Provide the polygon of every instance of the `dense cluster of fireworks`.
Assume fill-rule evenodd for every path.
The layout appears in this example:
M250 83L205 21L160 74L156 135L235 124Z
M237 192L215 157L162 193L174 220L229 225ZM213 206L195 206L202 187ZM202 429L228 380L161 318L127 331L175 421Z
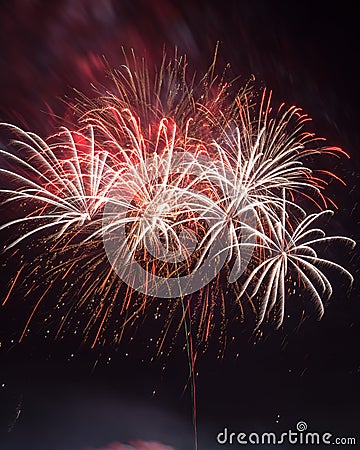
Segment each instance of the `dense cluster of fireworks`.
M198 340L207 341L214 327L215 314L226 315L227 302L233 297L239 307L239 317L244 315L244 303L248 304L256 317L255 328L271 318L278 328L283 322L287 296L293 291L298 292L302 309L307 309L305 300L313 304L318 318L322 316L325 302L333 293L327 271L338 271L352 282L352 275L340 265L318 256L318 245L337 241L353 246L355 241L343 236L327 236L315 223L330 212L332 203L326 196L327 180L336 176L329 172L310 169L311 162L322 155L347 156L341 149L323 146L323 141L306 130L309 118L296 107L273 109L271 95L265 90L259 95L248 85L236 90L234 84L215 74L213 65L198 83L188 77L186 60L176 56L172 62L165 59L154 75L134 57L120 70L113 73L114 90L106 92L93 101L80 96L73 111L77 122L75 127L64 128L46 140L8 124L3 124L4 129L16 136L10 147L1 151L1 184L2 206L11 205L15 212L13 217L2 224L0 228L11 236L4 249L17 255L19 265L2 305L7 303L16 286L22 286L26 296L37 294L37 301L23 330L20 340L27 334L33 316L52 288L59 291L54 309L60 318L57 336L72 327L77 313L85 316L72 328L77 331L81 322L83 337L94 345L105 342L105 331L116 311L111 340L120 341L125 325L132 323L153 305L158 316L166 309L167 322L157 344L161 348L178 305L196 323ZM26 257L30 247L37 256L30 262Z

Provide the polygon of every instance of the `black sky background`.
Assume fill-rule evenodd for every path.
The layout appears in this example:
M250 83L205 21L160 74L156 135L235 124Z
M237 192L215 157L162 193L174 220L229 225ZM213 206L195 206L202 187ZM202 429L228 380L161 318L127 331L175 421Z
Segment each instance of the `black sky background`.
M359 128L359 35L358 16L350 2L328 2L204 1L63 1L54 2L24 0L0 2L0 120L21 124L44 135L53 126L45 110L50 109L60 116L64 113L64 104L58 99L72 95L72 86L91 94L90 82L106 82L102 69L91 56L104 54L113 68L122 63L120 46L133 47L156 63L161 58L164 42L169 51L175 46L188 56L189 63L201 73L212 61L215 44L219 41L218 66L220 70L229 62L234 76L240 74L245 81L254 73L259 84L273 90L275 101L301 106L313 119L313 126L319 136L325 136L329 144L339 146L351 155L351 159L328 163L347 182L346 188L333 182L327 192L341 206L328 227L329 233L344 234L358 240L360 139ZM167 358L149 362L154 352L148 339L157 331L147 322L130 347L95 349L80 348L71 336L61 342L45 339L39 318L39 333L17 346L15 342L24 319L20 298L12 309L0 308L0 450L79 450L137 437L162 441L180 450L192 449L191 400L189 387L183 392L188 378L187 355L181 349L181 339ZM335 293L320 323L310 318L300 327L291 319L278 332L267 328L262 339L257 340L237 323L229 322L229 333L238 336L223 359L217 359L214 342L206 354L197 356L197 409L201 450L225 448L216 444L216 434L226 426L236 431L285 431L303 419L312 431L330 432L338 436L359 436L360 316L358 277L359 273L359 253L334 249L335 259L355 275L355 286L349 296L340 276L333 280ZM6 267L1 274L1 294L6 293ZM18 406L22 409L18 420L14 420ZM94 362L100 356L99 363L93 371Z

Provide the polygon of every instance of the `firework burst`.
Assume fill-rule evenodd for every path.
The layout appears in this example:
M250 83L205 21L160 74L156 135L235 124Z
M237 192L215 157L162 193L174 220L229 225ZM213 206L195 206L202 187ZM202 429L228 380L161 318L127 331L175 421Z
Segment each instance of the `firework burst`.
M64 129L58 134L50 138L50 143L45 142L38 136L5 123L5 126L18 135L18 139L13 140L13 145L17 147L19 155L1 149L1 156L16 170L0 169L3 178L11 185L11 189L0 190L7 198L4 203L17 202L30 211L26 216L4 224L0 229L16 226L23 224L29 225L32 229L8 245L5 249L10 249L33 234L51 228L59 230L54 234L54 239L60 238L71 227L82 227L86 223L95 219L101 211L109 190L116 179L117 175L110 171L109 162L109 154L103 150L95 149L94 134L92 127L88 127L85 131L74 132Z
M119 342L125 325L134 320L159 298L168 298L168 323L174 319L174 305L188 305L184 310L199 328L197 335L208 341L219 302L206 287L213 280L214 289L225 302L220 274L224 266L229 274L227 284L234 285L239 306L244 298L249 297L257 314L257 327L272 313L278 327L284 320L286 282L296 277L299 289L309 291L321 317L323 304L331 295L331 284L319 266L334 268L351 280L351 274L339 265L318 256L313 246L332 241L354 244L352 240L343 236L326 237L323 230L310 228L313 222L329 212L325 176L337 177L329 172L312 170L307 163L315 155L343 155L342 149L322 146L322 141L306 130L309 119L299 108L281 106L274 112L270 96L265 89L257 102L254 90L247 85L239 89L222 77L214 75L214 64L198 83L188 77L186 60L178 57L168 63L165 57L158 71L152 73L133 56L120 71L113 72L114 91L107 91L94 101L81 97L74 110L79 124L75 131L65 128L45 141L38 136L10 125L5 125L16 137L10 149L0 151L3 163L1 170L3 205L15 204L20 214L1 225L1 229L16 230L18 235L7 243L5 250L14 251L37 239L46 241L48 255L45 269L37 266L26 277L39 276L48 286L38 301L23 331L21 339L26 333L30 320L52 285L58 287L58 280L65 280L59 300L67 312L62 314L58 334L80 309L89 315L83 326L84 340L90 340L93 346L102 339L114 311L119 311L116 332L112 333L112 341ZM7 303L25 263L14 278L3 304ZM315 207L320 210L316 214L306 214ZM164 335L158 341L163 345Z
M297 225L293 227L290 220L285 219L286 210L284 205L283 219L273 223L268 221L269 227L266 234L257 230L252 230L258 239L257 247L262 250L262 258L257 267L250 272L241 288L240 296L251 286L251 297L255 297L263 286L265 291L260 297L260 310L258 318L258 327L262 322L266 314L273 313L278 327L282 324L284 318L286 294L286 284L290 279L289 275L293 273L292 277L302 290L308 291L315 305L316 315L320 319L324 312L324 304L332 294L332 285L320 267L339 270L348 279L351 287L353 280L352 275L344 268L334 262L319 257L314 247L318 244L338 241L355 247L355 240L342 236L335 236L327 237L322 229L316 228L310 228L312 224L325 214L334 214L329 209L318 213L309 215L300 221L296 215L293 219Z

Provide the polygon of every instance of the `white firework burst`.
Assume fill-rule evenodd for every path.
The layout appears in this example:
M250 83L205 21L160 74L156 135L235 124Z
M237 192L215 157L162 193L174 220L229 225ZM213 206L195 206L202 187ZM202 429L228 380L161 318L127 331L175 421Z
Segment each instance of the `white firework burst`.
M11 142L18 151L0 150L0 154L7 162L10 168L0 168L0 172L10 188L2 188L0 192L6 196L4 203L15 202L23 207L26 211L26 215L2 225L0 229L30 225L29 229L5 248L10 249L25 239L30 238L33 234L55 228L55 236L60 237L73 226L82 226L87 223L94 220L103 207L108 193L119 174L114 171L111 155L103 149L95 148L94 132L91 126L77 132L63 128L58 134L53 136L46 142L37 135L8 124L3 124L19 137Z
M327 210L309 215L302 220L293 228L285 216L286 212L284 207L282 218L274 223L269 222L269 229L266 234L257 230L253 230L258 239L257 246L262 256L257 266L247 276L240 293L241 296L249 287L252 299L262 290L260 296L260 309L257 326L262 323L266 315L275 310L276 323L278 328L282 324L284 317L286 294L286 283L289 278L290 274L297 280L300 287L309 292L311 298L315 304L318 318L321 318L324 312L324 302L332 296L332 285L323 271L326 268L335 269L345 275L352 285L353 278L349 271L337 263L320 257L314 247L318 244L338 242L355 246L355 241L347 237L341 236L327 236L321 228L310 228L323 215L333 214L331 210Z

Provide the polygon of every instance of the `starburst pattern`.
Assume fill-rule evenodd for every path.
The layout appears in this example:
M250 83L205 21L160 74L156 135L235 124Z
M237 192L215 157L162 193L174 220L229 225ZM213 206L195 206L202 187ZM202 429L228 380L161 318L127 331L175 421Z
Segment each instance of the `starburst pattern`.
M149 297L181 298L200 289L201 321L196 316L198 309L188 303L193 320L208 330L197 334L209 339L217 302L205 287L213 278L219 292L224 289L219 274L223 266L229 273L227 283L234 285L239 306L244 298L249 297L257 313L257 326L273 314L276 326L282 325L286 303L286 283L295 278L299 289L308 292L316 307L318 318L323 314L323 306L333 291L324 270L335 269L352 282L351 274L340 265L319 256L315 248L320 244L335 242L354 245L354 241L344 236L326 236L324 230L310 227L323 215L330 214L325 176L340 179L329 172L311 169L308 163L313 156L347 156L341 149L323 146L321 140L305 129L310 119L298 108L282 105L274 112L270 94L265 89L259 101L248 85L232 93L233 86L222 77L215 76L213 65L197 86L194 78L188 81L185 62L181 58L162 65L154 77L134 56L132 61L127 60L124 69L113 74L116 91L92 100L82 98L75 110L79 117L79 126L73 130L65 128L45 141L33 133L5 124L6 128L16 136L10 149L1 150L2 206L10 204L18 208L17 217L3 223L0 230L14 230L15 237L6 244L5 250L14 252L37 240L45 242L49 254L44 270L38 262L26 277L39 276L39 288L46 278L48 286L39 298L21 335L22 339L36 310L52 286L65 279L60 301L66 312L62 314L58 334L78 311L83 310L89 317L83 325L85 340L90 339L94 346L105 331L115 310L120 310L120 330L155 301ZM27 263L23 262L2 304L7 302ZM197 274L198 289L187 289L194 280L193 273ZM171 305L167 307L170 323L174 312ZM113 334L113 340L119 342L121 331ZM159 286L166 286L166 293L160 294ZM69 302L70 295L79 299ZM37 288L30 286L28 294Z

